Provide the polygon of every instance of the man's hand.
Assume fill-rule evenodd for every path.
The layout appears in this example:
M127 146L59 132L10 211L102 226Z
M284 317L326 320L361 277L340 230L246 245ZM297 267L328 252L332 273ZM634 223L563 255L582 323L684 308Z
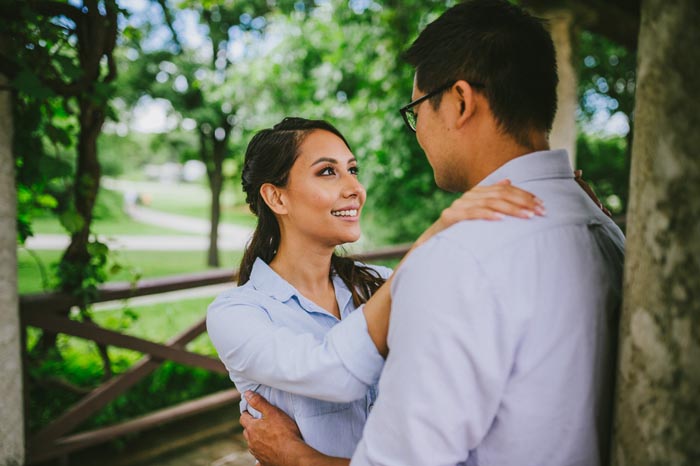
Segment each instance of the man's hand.
M298 427L294 421L282 411L268 402L260 395L248 390L244 395L250 406L262 414L262 419L255 419L246 411L240 416L240 422L244 429L244 436L248 443L249 450L262 466L349 466L349 459L334 458L324 455L310 447L303 440Z
M296 464L289 456L299 444L304 445L299 429L295 422L282 411L268 402L261 396L256 393L248 391L244 395L250 406L262 414L262 419L256 419L246 411L240 416L240 422L244 429L244 436L248 444L249 450L261 464L271 466L286 466Z
M574 172L575 180L579 185L594 202L608 217L612 218L612 214L602 203L595 194L591 187L582 179L583 171L581 170L575 170Z

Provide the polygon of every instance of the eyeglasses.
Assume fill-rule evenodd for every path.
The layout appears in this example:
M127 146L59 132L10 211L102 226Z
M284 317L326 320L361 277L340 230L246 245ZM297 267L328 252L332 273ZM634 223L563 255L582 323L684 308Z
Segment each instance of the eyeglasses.
M424 101L438 95L453 86L457 81L447 83L439 87L417 99L411 102L399 110L408 128L414 132L416 132L417 119L417 115L414 110L415 107ZM472 87L481 88L486 86L482 83L469 83Z

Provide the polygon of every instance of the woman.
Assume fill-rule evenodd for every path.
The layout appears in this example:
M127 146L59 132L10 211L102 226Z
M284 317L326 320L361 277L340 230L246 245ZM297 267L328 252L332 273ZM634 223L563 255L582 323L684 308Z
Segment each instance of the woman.
M209 335L239 391L255 390L295 419L306 442L326 455L350 457L358 442L367 416L377 395L376 384L387 351L386 342L390 304L388 268L366 265L335 254L335 247L360 238L360 213L365 201L365 191L357 178L357 163L344 137L331 125L322 121L287 118L280 123L255 135L247 148L242 178L246 200L259 223L244 254L239 273L239 287L224 292L209 307L207 321ZM496 186L474 189L455 202L417 241L417 245L458 220L474 218L497 219L506 214L527 218L543 212L540 201L532 195L503 182ZM339 344L352 349L353 360L341 360L335 349ZM240 410L251 409L242 401Z

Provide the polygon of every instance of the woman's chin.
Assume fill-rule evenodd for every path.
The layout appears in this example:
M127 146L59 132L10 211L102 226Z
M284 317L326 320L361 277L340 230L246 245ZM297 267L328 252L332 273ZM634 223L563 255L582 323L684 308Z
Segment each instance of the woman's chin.
M346 235L339 238L335 241L334 240L335 246L341 246L347 244L351 244L357 242L360 238L361 235L359 233L356 235Z
M357 242L360 238L361 234L359 231L358 233L353 235L346 240L345 243L352 243Z

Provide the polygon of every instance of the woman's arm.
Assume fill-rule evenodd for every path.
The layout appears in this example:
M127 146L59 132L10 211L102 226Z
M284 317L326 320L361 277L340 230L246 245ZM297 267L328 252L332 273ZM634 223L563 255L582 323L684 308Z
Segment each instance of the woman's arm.
M364 397L369 386L377 381L384 361L377 351L367 332L365 320L361 313L352 313L340 323L336 325L320 340L311 333L301 333L272 322L264 309L254 304L253 297L242 296L230 297L222 296L210 305L207 315L207 329L210 338L231 376L241 390L250 389L256 385L261 384L291 393L333 402L349 402Z
M207 315L207 330L219 356L233 377L265 385L289 392L322 400L337 402L349 402L364 396L369 385L376 383L383 365L383 358L388 352L386 341L391 301L389 279L365 305L363 314L353 312L330 330L321 342L312 335L294 332L290 329L275 325L264 310L256 305L253 297L248 300L240 297L236 299L218 298L209 308ZM538 204L531 194L502 182L491 187L475 188L464 195L443 212L441 216L416 242L414 248L435 234L460 220L471 219L499 219L504 214L526 217L533 215ZM523 209L532 209L524 214Z
M503 180L491 186L478 186L466 192L441 213L440 218L429 227L416 241L397 267L397 270L413 250L441 231L463 220L500 220L506 215L523 218L530 218L536 215L541 216L545 214L542 201L532 194L519 188L512 186L509 180ZM393 274L365 304L363 309L369 335L381 355L386 358L388 351L386 340L388 331L391 303L390 291Z

